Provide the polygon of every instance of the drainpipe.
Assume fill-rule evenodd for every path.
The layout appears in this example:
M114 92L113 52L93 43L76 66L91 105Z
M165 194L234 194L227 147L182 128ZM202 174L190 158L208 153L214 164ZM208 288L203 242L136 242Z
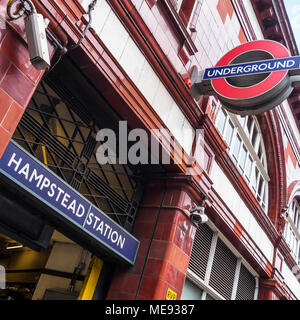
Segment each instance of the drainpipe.
M138 296L142 281L149 255L151 247L154 237L158 223L160 216L162 208L165 198L167 191L166 181L164 181L163 194L158 210L155 221L151 236L149 240L148 246L147 249L145 256L144 262L143 264L141 273L139 277L139 281L137 287L134 298L134 300L136 300Z

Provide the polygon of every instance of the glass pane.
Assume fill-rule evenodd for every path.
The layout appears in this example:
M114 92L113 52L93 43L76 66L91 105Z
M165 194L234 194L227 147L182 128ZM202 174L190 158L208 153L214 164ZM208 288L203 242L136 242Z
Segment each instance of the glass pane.
M261 197L262 193L262 189L264 180L263 179L261 175L260 177L258 189L258 195L260 195Z
M247 119L247 117L244 117L238 116L238 119L242 127L244 128L245 122Z
M287 227L288 223L286 222L284 227L284 231L283 234L284 238L286 238L287 232Z
M261 161L261 162L266 169L265 157L262 155L260 159Z
M214 300L216 299L212 298L208 293L206 296L206 300Z
M262 147L263 146L259 145L258 153L257 154L259 159L261 159L262 153Z
M241 139L238 135L235 140L233 151L233 155L234 155L237 160L238 158L238 157L241 145Z
M255 173L254 171L252 183L255 191L257 190L257 186L258 182L259 172L258 168L255 168Z
M225 140L229 146L230 146L233 134L234 128L234 127L231 121L229 121L227 126L225 130Z
M182 293L181 300L201 300L202 294L203 291L200 288L187 278L186 278Z
M232 157L232 160L237 167L238 160L234 157Z
M287 244L288 244L289 234L289 224L287 221L286 223L285 238Z
M224 130L224 128L227 116L224 110L222 108L219 113L217 124L217 128L218 128L221 134L223 134Z
M294 202L293 205L292 205L290 210L289 215L292 221L294 221L295 212L294 211Z
M243 146L241 151L239 164L242 169L244 170L245 166L247 151L247 149Z
M267 202L267 188L268 186L266 181L265 180L265 185L263 199L264 202Z
M246 168L245 169L245 173L248 178L250 178L251 171L253 163L253 161L251 157L249 155L247 162Z
M249 138L250 136L251 128L253 120L251 117L248 117L246 128L245 129L247 130L245 130Z
M292 244L292 248L293 254L295 254L296 246L297 242L296 244L296 238L294 233L292 234L293 238L292 236L293 239Z
M290 225L289 224L288 233L288 238L287 236L289 246L291 246L291 241L292 233Z
M296 210L295 209L294 222L294 223L297 228L298 220L298 214Z
M258 132L256 126L254 125L253 133L251 139L252 146L255 147L255 143L257 138Z

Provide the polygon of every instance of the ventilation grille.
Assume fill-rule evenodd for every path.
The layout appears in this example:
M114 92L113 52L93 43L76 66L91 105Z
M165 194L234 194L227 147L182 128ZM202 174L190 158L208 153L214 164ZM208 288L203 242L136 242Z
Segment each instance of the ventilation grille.
M212 230L205 224L200 224L196 232L194 243L191 255L189 267L193 272L197 274L200 278L204 280L208 262L210 250L213 234Z
M240 272L236 275L237 258L219 237L218 239L214 253L212 266L208 283L211 288L212 288L227 300L231 300L235 277L238 277L238 285L235 300L253 300L255 292L255 278L242 263L241 265ZM190 259L189 269L197 275L200 279L205 280L205 275L207 270L208 262L212 244L213 232L207 224L200 224L196 232L195 238Z
M224 243L224 242L219 239L218 238L215 254L210 278L209 285L213 288L226 299L230 301L234 281L237 259L235 256Z
M243 264L242 263L241 267L238 284L236 298L236 300L254 300L255 288L255 279L251 273L245 268Z

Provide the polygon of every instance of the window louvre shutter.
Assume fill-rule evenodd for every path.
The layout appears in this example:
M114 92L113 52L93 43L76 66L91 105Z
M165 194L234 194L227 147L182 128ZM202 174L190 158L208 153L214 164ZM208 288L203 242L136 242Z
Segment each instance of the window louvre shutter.
M197 274L200 278L204 280L207 267L212 239L213 235L213 231L205 224L200 224L196 232L195 238L191 255L189 267L193 272Z
M226 299L230 301L232 292L235 274L237 259L235 256L225 244L222 240L218 239L215 254L210 278L209 285L213 288Z
M243 264L241 266L237 289L236 300L252 300L254 299L255 289L255 278L246 268Z
M222 240L218 237L217 241L212 264L208 285L226 299L230 300L232 296L233 286L235 282L235 277L238 277L235 299L238 300L254 300L255 286L256 285L255 278L242 263L239 273L236 276L236 270L238 259ZM200 279L205 280L211 248L214 233L207 224L200 224L196 232L195 238L190 259L189 269L197 275Z

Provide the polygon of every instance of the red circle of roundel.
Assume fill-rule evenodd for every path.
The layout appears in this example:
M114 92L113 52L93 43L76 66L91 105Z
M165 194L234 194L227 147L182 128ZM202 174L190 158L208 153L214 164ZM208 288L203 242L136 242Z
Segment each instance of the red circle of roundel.
M285 70L271 73L268 77L259 83L255 85L247 87L236 87L229 84L224 78L212 79L211 82L214 89L218 94L224 97L231 99L248 99L263 94L271 89L283 80L289 71ZM270 40L258 40L247 43L241 45L233 49L223 56L216 65L216 67L229 65L231 61L240 55L246 52L258 50L259 51L265 51L271 54L275 59L289 57L290 55L287 49L281 44L277 42Z

